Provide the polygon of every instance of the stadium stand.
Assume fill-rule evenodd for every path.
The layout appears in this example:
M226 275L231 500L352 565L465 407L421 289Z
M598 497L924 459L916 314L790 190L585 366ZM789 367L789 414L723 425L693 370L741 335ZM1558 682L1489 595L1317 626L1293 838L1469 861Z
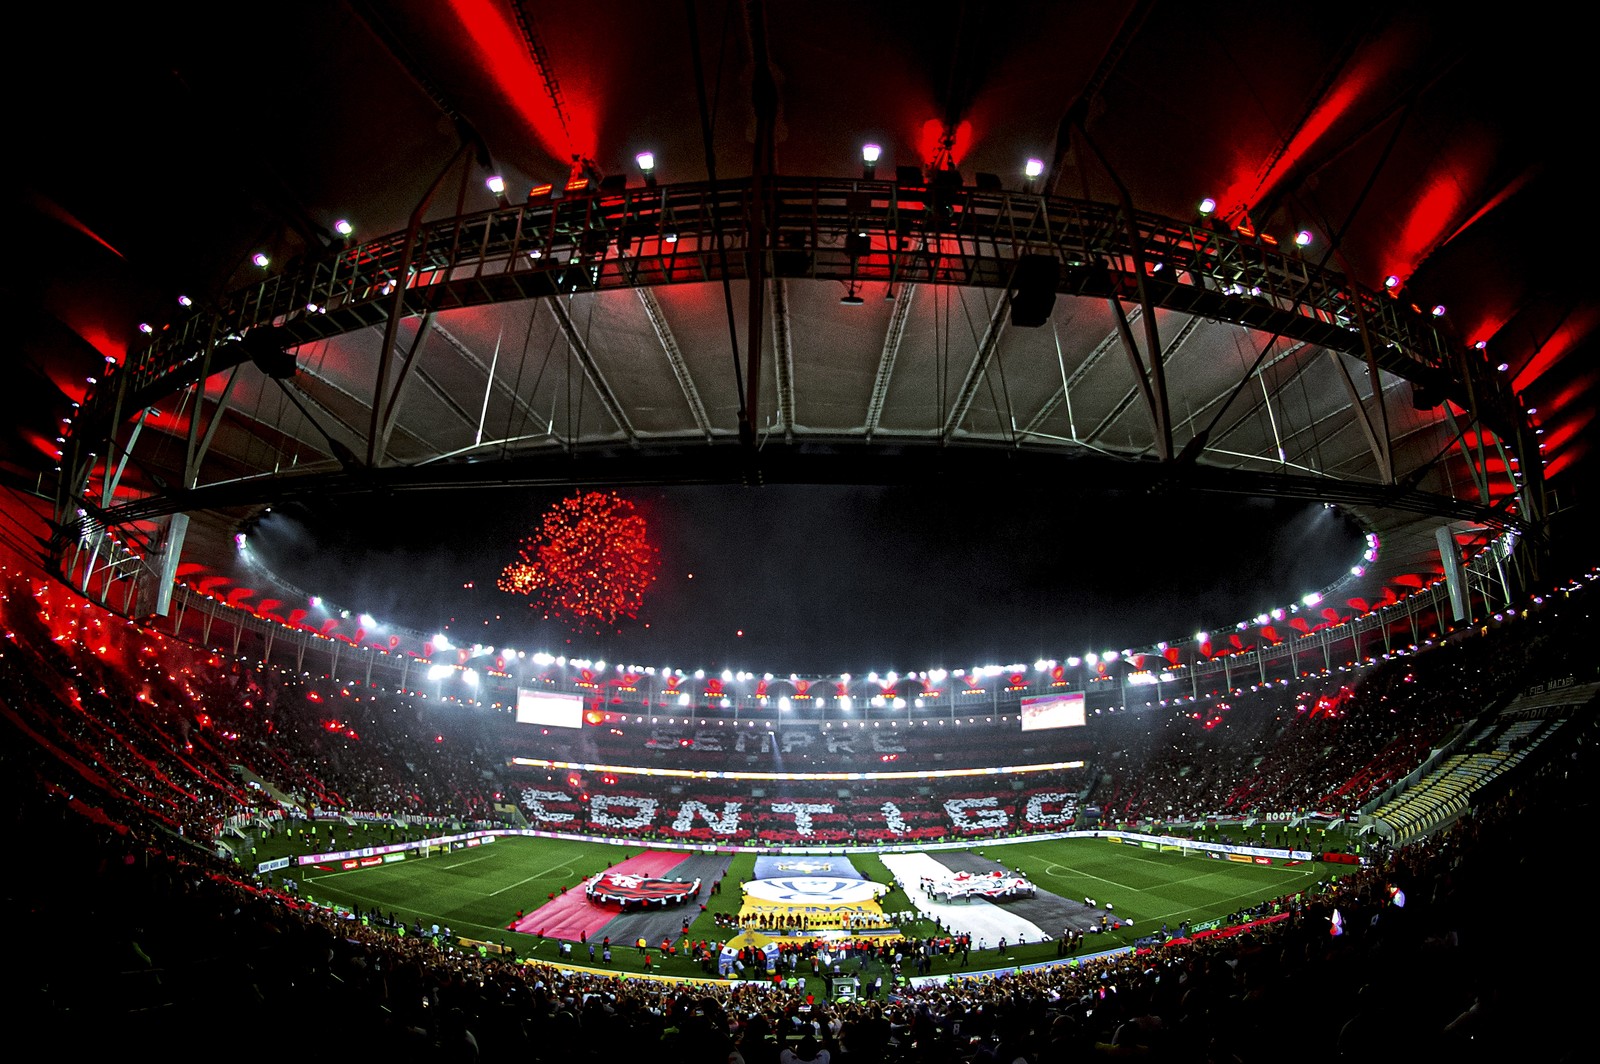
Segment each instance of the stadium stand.
M1528 678L1591 672L1595 621L1581 595L1446 647L1381 663L1356 681L1254 691L1201 713L1117 714L1093 738L1107 752L1088 768L1048 774L1005 792L964 784L927 793L918 781L879 781L841 797L837 780L794 783L782 797L835 806L813 816L811 837L769 809L741 822L736 838L781 841L948 837L956 829L945 803L968 801L1020 822L1034 799L1058 821L1100 802L1113 820L1148 824L1279 809L1372 812L1406 825L1325 896L1288 897L1239 915L1226 936L1172 941L1139 954L896 990L891 999L802 1010L803 993L742 983L661 989L644 981L588 976L399 936L380 921L361 926L247 875L236 840L316 806L338 811L330 830L354 837L364 815L489 825L499 788L544 790L592 832L597 808L621 820L630 807L566 794L566 781L507 767L503 723L312 677L283 675L115 621L53 586L7 571L0 666L6 808L29 848L27 866L7 878L20 912L18 951L38 970L20 1010L37 1018L96 1014L107 1044L158 1037L221 1045L250 1029L292 1032L283 1045L329 1053L393 1051L415 1059L607 1060L636 1053L665 1061L726 1060L728 1048L795 1044L809 1031L840 1060L969 1061L1136 1055L1157 1059L1271 1059L1287 1044L1314 1060L1390 1059L1443 1048L1464 1059L1495 1059L1511 1050L1567 1060L1580 1042L1563 1024L1528 1024L1513 1001L1536 1000L1546 1010L1572 1007L1577 989L1541 958L1543 936L1504 931L1505 899L1526 896L1525 859L1570 848L1556 828L1588 810L1594 753L1593 684L1567 684L1556 697ZM616 829L666 838L719 839L712 823L748 782L620 777L589 792L662 809L649 828ZM935 942L920 946L933 973L954 973L953 956ZM909 834L891 833L883 804L895 803ZM1406 813L1437 791L1448 798L1427 815ZM683 827L663 814L699 802Z

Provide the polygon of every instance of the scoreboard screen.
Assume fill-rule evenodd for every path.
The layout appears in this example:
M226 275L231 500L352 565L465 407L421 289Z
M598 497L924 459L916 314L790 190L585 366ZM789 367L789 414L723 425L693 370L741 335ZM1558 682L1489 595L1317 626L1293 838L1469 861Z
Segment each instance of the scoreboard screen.
M518 688L516 722L544 726L578 728L582 727L583 698L577 695L552 693Z
M1026 731L1085 726L1086 722L1085 693L1064 694L1030 697L1022 699L1020 708L1021 730Z

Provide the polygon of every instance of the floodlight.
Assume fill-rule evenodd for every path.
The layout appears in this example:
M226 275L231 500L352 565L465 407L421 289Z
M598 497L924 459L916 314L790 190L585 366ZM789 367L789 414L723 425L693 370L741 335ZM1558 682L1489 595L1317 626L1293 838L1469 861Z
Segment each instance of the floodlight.
M870 180L875 177L875 166L881 157L882 151L881 146L875 143L867 143L862 146L863 174L863 179Z

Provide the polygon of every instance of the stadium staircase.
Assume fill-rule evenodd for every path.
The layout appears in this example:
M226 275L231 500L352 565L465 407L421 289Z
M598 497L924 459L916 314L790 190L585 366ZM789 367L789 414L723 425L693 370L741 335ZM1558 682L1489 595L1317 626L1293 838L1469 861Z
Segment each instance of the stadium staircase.
M1600 691L1600 683L1519 698L1482 726L1463 747L1437 760L1415 783L1388 799L1370 815L1395 845L1404 845L1433 833L1454 822L1487 796L1485 792L1526 763L1566 720L1566 711L1593 700Z
M300 804L298 800L278 787L269 780L260 776L244 764L236 763L230 766L230 770L239 781L247 786L253 785L280 805L298 807Z

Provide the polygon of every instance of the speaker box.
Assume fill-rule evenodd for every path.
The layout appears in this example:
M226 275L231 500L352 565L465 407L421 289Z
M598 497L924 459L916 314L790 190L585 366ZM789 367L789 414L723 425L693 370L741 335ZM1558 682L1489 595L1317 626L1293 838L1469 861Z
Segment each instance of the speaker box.
M1019 258L1014 272L1011 290L1010 321L1013 326L1034 328L1043 326L1049 319L1055 303L1060 276L1060 262L1055 257L1044 255L1024 255Z

